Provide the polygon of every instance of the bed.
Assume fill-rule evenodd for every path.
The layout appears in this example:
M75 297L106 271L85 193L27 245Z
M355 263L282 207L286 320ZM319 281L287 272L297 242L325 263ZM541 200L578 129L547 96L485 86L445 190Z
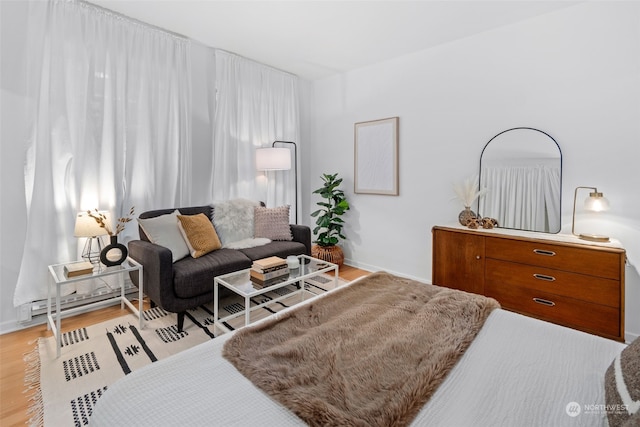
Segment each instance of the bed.
M607 426L607 414L605 410L605 371L627 345L506 311L498 308L492 311L473 340L443 381L413 419L410 425L451 426L473 426L522 425ZM250 426L255 425L299 426L306 424L292 412L258 388L222 356L224 345L239 331L234 331L139 370L113 384L96 404L89 423L94 426L135 425L163 426L192 425ZM330 293L305 301L305 305L313 304ZM279 313L279 318L297 307L292 307ZM253 329L269 318L248 327Z

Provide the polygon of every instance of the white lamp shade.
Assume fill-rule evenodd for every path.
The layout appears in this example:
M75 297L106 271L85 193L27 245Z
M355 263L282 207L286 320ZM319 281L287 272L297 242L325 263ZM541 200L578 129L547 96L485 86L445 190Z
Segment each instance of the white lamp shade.
M607 211L609 208L609 203L607 199L601 195L602 193L590 193L590 195L585 201L584 205L584 209L593 212L598 212Z
M260 148L256 150L256 166L257 170L269 171L270 170L291 170L291 150L287 148L280 148L274 147L272 148Z
M76 217L75 227L74 232L74 237L94 237L108 234L107 230L99 225L94 218L88 215L86 211L84 212L79 212ZM106 216L106 222L110 227L110 215L108 211L99 211Z

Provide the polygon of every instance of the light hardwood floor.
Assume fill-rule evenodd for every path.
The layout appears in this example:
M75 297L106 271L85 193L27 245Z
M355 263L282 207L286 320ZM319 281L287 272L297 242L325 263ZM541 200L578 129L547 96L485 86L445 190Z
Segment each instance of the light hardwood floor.
M38 338L51 336L51 331L47 331L47 326L43 324L8 334L0 335L0 426L4 427L21 425L25 425L29 418L27 411L29 405L28 396L24 391L24 378L26 367L23 357L27 353L33 350ZM130 312L127 308L121 309L119 304L88 313L66 318L62 323L62 332L73 330L89 325L98 323L124 315ZM370 272L350 266L344 265L340 268L340 277L348 281L367 275Z

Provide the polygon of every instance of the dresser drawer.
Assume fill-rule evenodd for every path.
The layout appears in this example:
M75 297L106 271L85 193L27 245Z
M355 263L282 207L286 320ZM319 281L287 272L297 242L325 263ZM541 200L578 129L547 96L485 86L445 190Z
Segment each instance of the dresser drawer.
M564 296L579 300L605 305L615 308L621 308L620 282L615 280L579 274L536 266L492 259L486 259L485 287L490 283L495 290L501 287L516 286L536 290L551 294Z
M485 244L486 257L526 264L542 266L554 269L569 271L576 273L616 280L621 280L621 254L607 250L599 250L592 246L588 248L582 248L578 246L558 245L528 241L517 240L505 238L487 238Z
M485 286L485 292L487 296L492 297L499 301L503 308L509 310L585 331L614 338L621 337L620 309L553 294L529 289L521 286L491 283L487 282Z

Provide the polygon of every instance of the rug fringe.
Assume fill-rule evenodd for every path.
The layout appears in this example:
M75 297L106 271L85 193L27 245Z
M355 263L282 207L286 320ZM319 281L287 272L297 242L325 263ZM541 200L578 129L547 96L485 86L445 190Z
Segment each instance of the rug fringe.
M42 396L42 391L40 385L41 363L40 364L39 349L42 339L40 338L28 344L36 343L34 349L24 354L23 359L26 365L24 381L25 390L22 392L28 395L29 404L27 411L29 418L28 424L31 426L44 426L44 406Z

